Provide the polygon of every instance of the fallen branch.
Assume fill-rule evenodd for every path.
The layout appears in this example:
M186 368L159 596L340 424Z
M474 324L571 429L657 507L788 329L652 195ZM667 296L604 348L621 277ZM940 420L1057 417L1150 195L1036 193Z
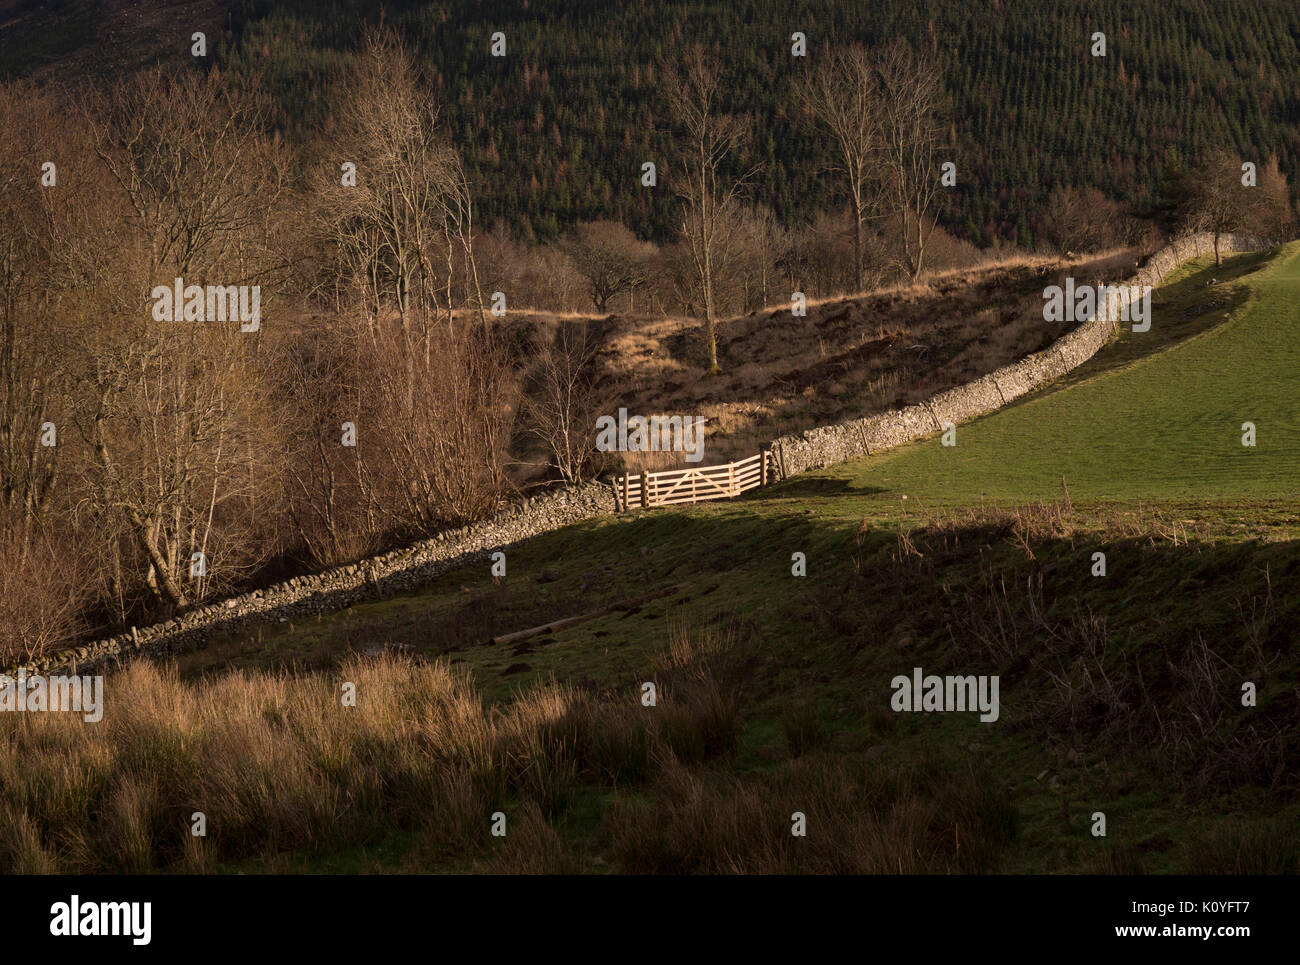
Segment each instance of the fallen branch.
M526 629L494 637L489 640L490 645L511 643L545 633L565 629L611 613L631 609L649 601L676 593L690 586L690 582L685 582L666 587L644 595L617 602L587 613L554 621Z

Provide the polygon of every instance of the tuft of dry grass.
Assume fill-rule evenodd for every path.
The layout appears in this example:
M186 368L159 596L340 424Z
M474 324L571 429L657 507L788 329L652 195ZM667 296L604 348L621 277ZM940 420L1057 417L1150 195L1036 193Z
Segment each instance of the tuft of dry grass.
M680 765L668 765L655 803L629 802L617 807L608 820L607 835L623 869L639 873L850 874L898 874L994 871L1001 850L1015 833L1016 816L1003 791L985 776L970 769L947 774L928 761L888 770L861 757L808 756L793 762L779 772L750 779L696 773ZM806 835L794 835L796 814L804 818Z
M1193 846L1193 863L1190 873L1212 875L1261 875L1300 874L1300 844L1297 840L1294 827L1283 820L1277 818L1258 822L1240 821L1218 826L1200 838Z
M533 802L527 802L514 819L505 837L497 839L490 856L475 869L492 874L547 875L576 874L584 870L582 860L570 848L543 812Z
M0 728L0 870L10 873L72 871L137 873L164 869L209 870L221 862L364 842L395 827L417 832L420 853L431 859L477 853L487 846L490 813L518 808L549 819L561 813L577 784L614 787L651 780L662 757L701 762L733 749L739 730L735 703L704 671L664 678L656 713L627 698L598 697L555 683L531 689L503 707L486 707L466 676L442 662L430 664L387 652L375 658L354 657L331 674L235 673L198 683L182 682L174 668L138 661L106 679L104 719L92 724L67 714L2 715ZM522 821L541 853L555 843L527 817ZM196 811L206 817L207 835L200 840L189 832ZM515 843L509 861L527 870L526 845ZM344 684L355 689L355 706L343 703Z

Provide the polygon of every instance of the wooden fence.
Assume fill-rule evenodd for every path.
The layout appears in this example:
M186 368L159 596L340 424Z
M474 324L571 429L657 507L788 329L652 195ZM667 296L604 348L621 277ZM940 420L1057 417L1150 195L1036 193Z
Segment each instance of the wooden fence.
M771 452L765 450L755 455L733 463L705 467L642 473L615 477L613 482L618 510L692 503L733 497L767 483L774 468Z

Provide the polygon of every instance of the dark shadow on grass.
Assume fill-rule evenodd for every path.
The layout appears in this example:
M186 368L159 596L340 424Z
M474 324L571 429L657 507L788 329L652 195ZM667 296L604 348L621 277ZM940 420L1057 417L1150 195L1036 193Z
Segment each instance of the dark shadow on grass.
M881 487L856 485L852 480L842 478L814 476L801 476L758 491L764 501L777 502L814 497L859 496L874 495L889 491Z

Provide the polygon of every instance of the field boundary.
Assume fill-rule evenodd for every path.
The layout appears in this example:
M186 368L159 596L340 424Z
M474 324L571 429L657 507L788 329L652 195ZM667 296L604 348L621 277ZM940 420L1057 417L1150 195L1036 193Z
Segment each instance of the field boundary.
M770 443L782 479L900 446L941 433L946 425L956 425L989 414L1083 365L1110 340L1127 309L1129 288L1157 287L1167 275L1186 262L1215 252L1215 236L1208 232L1187 236L1154 253L1134 275L1120 283L1123 293L1114 304L1101 305L1092 317L1042 350L966 384L943 391L920 403L893 411L785 435ZM1277 245L1247 234L1220 234L1217 247L1222 255L1266 250Z
M1133 276L1117 285L1120 297L1099 307L1095 314L1049 346L966 384L937 393L922 402L905 408L780 436L758 454L737 462L699 469L617 476L612 482L618 511L731 498L742 492L722 484L723 475L737 467L762 460L761 480L746 487L751 489L771 481L769 466L780 479L902 446L995 411L1073 371L1093 357L1110 339L1127 310L1130 290L1158 286L1169 274L1190 260L1215 252L1215 236L1209 232L1187 236L1154 253ZM1222 255L1264 250L1274 245L1242 233L1219 235L1218 249ZM659 485L689 479L695 485L689 497L661 499Z
M213 634L238 632L258 623L293 620L412 590L448 570L488 560L492 554L539 535L624 509L634 509L630 480L621 500L615 481L594 481L562 488L509 507L490 518L377 556L198 606L170 620L41 655L21 665L28 673L50 673L70 668L81 671L136 656L180 652L202 647ZM694 472L696 494L701 474L712 474L721 498L730 498L769 482L890 449L941 432L945 423L956 425L998 409L1078 367L1093 356L1115 332L1118 308L1112 317L1103 310L1043 350L967 384L941 392L922 403L889 412L782 436L757 455L718 467L640 474L658 478ZM1184 237L1154 254L1123 286L1156 285L1182 263L1214 252L1214 235L1205 233ZM1225 254L1264 250L1276 246L1248 235L1226 234L1219 237L1219 250ZM740 484L734 482L735 466L751 466L758 459L761 470L747 469ZM642 507L673 505L672 501L647 499L638 492ZM728 469L732 475L724 492L715 471ZM671 482L657 488L652 480L649 492L656 495L672 489Z

